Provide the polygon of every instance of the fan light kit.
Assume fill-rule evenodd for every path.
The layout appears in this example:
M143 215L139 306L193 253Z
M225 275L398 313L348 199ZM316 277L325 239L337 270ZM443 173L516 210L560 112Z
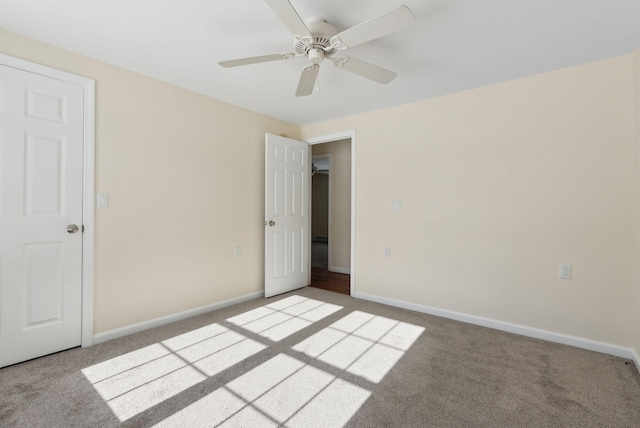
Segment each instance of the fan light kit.
M295 96L306 96L312 93L319 74L320 65L325 59L331 61L337 67L382 84L386 84L395 79L397 73L352 57L336 54L347 49L387 35L400 30L415 22L415 18L409 7L401 6L339 33L335 28L324 20L318 18L310 20L305 24L288 0L264 0L294 36L293 45L295 53L284 53L259 56L220 62L219 65L226 68L273 61L285 60L300 57L306 57L309 63L302 71L297 90Z

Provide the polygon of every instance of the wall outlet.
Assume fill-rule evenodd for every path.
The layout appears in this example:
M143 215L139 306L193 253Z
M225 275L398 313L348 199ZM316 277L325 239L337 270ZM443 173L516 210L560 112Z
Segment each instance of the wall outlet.
M391 203L392 211L397 212L403 211L402 210L402 201L400 200L393 200Z
M242 254L242 250L241 247L235 247L234 250L234 257L236 258L240 258Z
M390 248L388 247L384 247L383 251L383 255L385 259L390 259Z
M564 279L571 279L572 273L572 268L571 264L560 264L559 267L559 278Z

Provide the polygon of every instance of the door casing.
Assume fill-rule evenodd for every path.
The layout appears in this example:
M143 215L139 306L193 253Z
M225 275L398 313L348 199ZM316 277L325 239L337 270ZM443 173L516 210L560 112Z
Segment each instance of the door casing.
M350 272L350 295L353 296L356 291L356 260L355 256L356 252L356 178L356 130L348 130L332 134L322 135L308 138L304 140L312 145L347 139L351 139L351 228L351 249ZM309 247L308 251L310 254L310 247L311 243L309 241Z
M81 346L85 347L93 345L93 305L94 283L94 227L95 151L95 81L91 79L6 55L0 53L0 64L17 69L76 84L83 87L84 116L83 121L83 204L82 225L84 229L82 235L82 298L81 305L82 309L81 326Z

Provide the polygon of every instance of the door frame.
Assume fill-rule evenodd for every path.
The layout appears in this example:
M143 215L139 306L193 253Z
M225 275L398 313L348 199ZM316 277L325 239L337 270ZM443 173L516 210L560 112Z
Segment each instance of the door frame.
M83 228L82 239L81 318L81 346L85 347L93 345L94 252L94 200L95 178L95 80L27 61L0 53L0 65L6 66L78 85L83 87L83 180L83 205L82 224Z
M312 145L347 139L351 139L351 215L351 228L350 279L350 295L353 296L356 291L356 261L355 257L356 251L356 129L323 135L307 138L303 140ZM312 150L310 150L310 157L312 154ZM309 241L309 248L311 244ZM307 250L310 252L310 248Z

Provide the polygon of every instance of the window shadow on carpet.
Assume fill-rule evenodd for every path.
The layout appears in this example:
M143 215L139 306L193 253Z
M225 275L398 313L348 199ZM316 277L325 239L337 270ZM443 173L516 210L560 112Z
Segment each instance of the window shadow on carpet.
M226 384L187 404L154 426L159 427L183 426L196 427L229 426L312 426L335 427L344 426L371 395L370 388L381 381L424 331L422 327L361 311L347 313L325 327L301 336L300 340L257 365L246 363L284 339L308 329L318 322L343 310L341 306L297 295L293 295L229 318L224 322L214 323L83 369L83 374L122 423L224 372L232 377Z

